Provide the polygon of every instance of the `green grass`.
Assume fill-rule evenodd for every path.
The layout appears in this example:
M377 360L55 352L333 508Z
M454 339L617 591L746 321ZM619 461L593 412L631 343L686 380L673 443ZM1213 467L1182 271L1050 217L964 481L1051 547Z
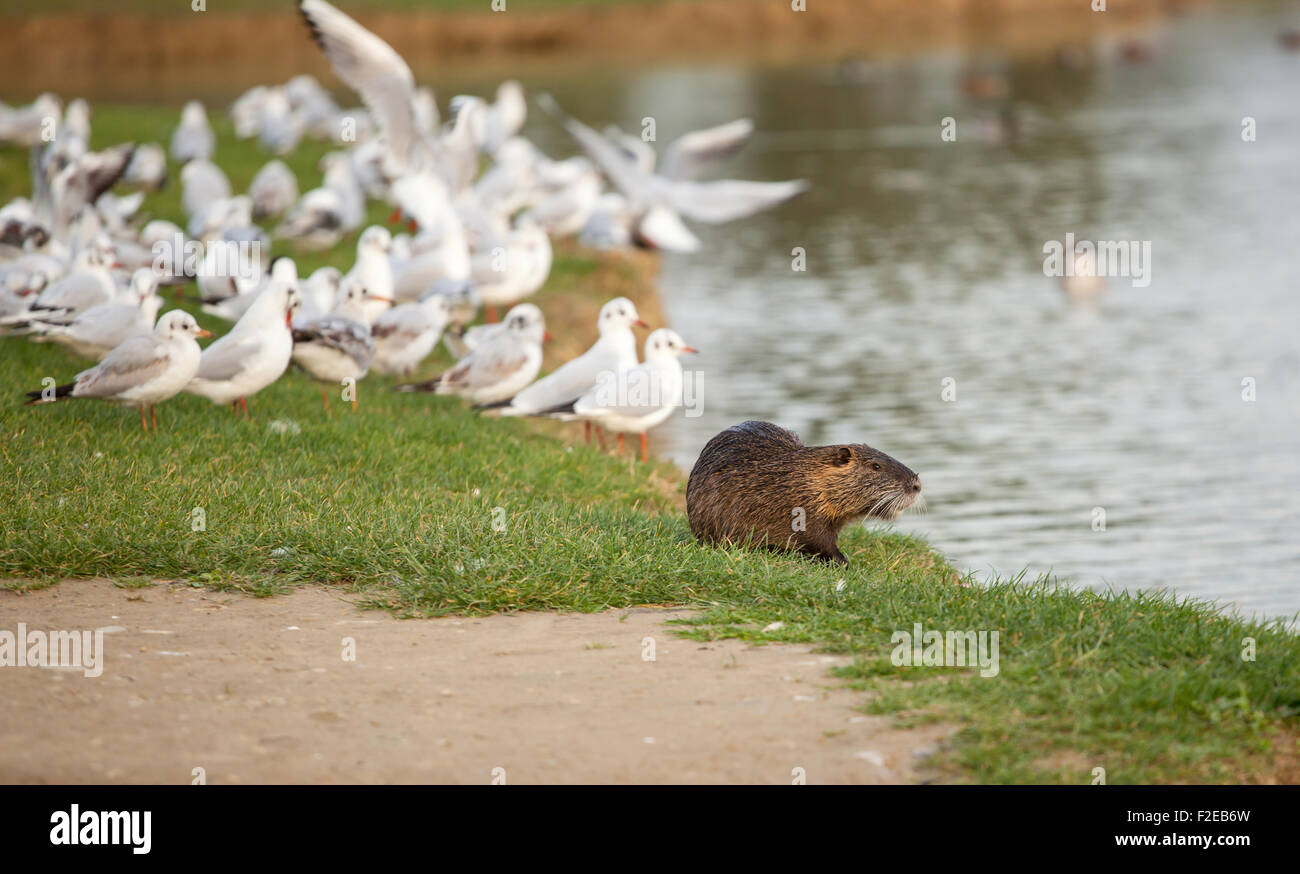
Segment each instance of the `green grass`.
M1277 623L1262 624L1219 614L1212 606L1162 595L1091 594L1039 581L1003 580L984 587L954 585L959 575L921 540L857 527L842 538L849 569L761 551L707 549L694 542L680 507L681 476L665 464L646 466L563 443L528 423L479 418L456 400L392 393L389 381L372 375L360 384L361 413L322 410L316 385L295 372L251 399L251 424L198 398L184 395L159 407L159 432L145 436L134 412L88 401L24 409L17 388L38 386L46 374L63 380L85 365L54 346L0 340L0 381L12 392L0 408L0 568L15 589L49 585L63 578L103 576L131 583L161 578L269 595L303 584L332 584L360 592L364 604L411 617L521 610L596 610L645 604L691 604L703 612L676 626L689 637L806 642L854 657L840 675L869 693L864 706L908 724L939 719L958 727L953 741L936 759L936 776L945 780L1088 783L1096 766L1106 768L1108 782L1295 780L1296 718L1300 708L1300 640ZM988 680L967 669L896 667L889 661L891 633L919 622L928 629L1000 631L1000 674ZM539 303L555 319L560 300L609 297L611 285L634 280L628 267L570 252L561 256ZM166 141L176 111L98 106L94 124L98 145L132 137ZM218 159L241 189L266 158L253 143L235 143L220 121ZM25 155L0 152L0 200L27 190ZM321 146L307 145L289 160L304 187L315 183ZM300 259L305 271L324 263L350 265L355 239L327 254ZM175 218L178 191L150 197L149 211ZM1241 661L1242 639L1256 638L1257 660ZM203 509L204 530L194 531L195 508Z

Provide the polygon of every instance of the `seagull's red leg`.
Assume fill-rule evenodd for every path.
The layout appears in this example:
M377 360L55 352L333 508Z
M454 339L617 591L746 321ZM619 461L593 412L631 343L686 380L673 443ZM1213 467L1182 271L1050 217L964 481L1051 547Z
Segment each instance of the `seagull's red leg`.
M353 397L351 403L353 413L356 413L358 408L357 393L357 387L354 383L353 387Z
M591 440L591 421L584 421L585 444L590 446Z
M156 432L157 428L156 413L156 406L150 405L149 411L151 426L151 430Z
M604 432L598 425L595 429L599 443L602 452L606 450L606 445L604 437Z
M325 411L328 412L329 408L326 389L323 383L320 388L323 405Z
M624 447L624 434L619 431L617 439L617 453L620 457L623 453Z
M648 462L647 441L647 434L643 431L640 437L641 447L641 459L643 463Z
M145 410L143 404L139 408L142 428L147 434L149 430L146 419Z
M251 420L251 415L249 414L246 396L239 399L242 411L246 420Z
M498 315L495 306L491 304L487 304L485 307L485 318L487 323L494 323L498 321Z
M232 411L238 419L239 413L239 399L237 398L232 401Z

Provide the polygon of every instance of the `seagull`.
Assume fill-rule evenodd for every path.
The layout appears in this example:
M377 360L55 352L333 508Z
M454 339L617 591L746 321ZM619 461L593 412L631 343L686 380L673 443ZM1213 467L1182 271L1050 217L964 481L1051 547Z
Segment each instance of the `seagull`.
M531 207L524 215L543 226L551 234L557 236L570 236L581 231L601 199L601 180L599 172L586 158L580 156L558 162L552 162L539 170L537 181L538 189Z
M159 143L146 143L137 147L122 177L122 181L132 186L149 190L160 190L165 186L168 177L166 152Z
M410 169L413 164L429 164L432 160L430 145L419 137L414 106L415 84L410 68L398 53L382 39L324 0L299 0L299 11L337 76L358 94L380 128L387 148L385 159L385 175L395 178Z
M441 290L439 283L434 285L416 302L400 304L380 315L370 327L375 342L374 369L383 374L407 376L431 353L452 317L452 297Z
M416 391L458 395L476 404L489 404L512 397L536 378L542 363L541 344L551 336L545 330L543 313L536 305L525 303L512 308L502 323L502 329L491 338L478 346L445 373L426 382L397 386L398 391Z
M346 153L334 152L324 156L321 160L324 177L322 186L308 191L293 207L275 232L276 236L293 240L304 249L321 250L330 248L337 244L344 234L356 229L364 220L365 211L364 194Z
M518 133L526 121L527 105L523 87L517 81L507 80L498 86L495 102L486 108L483 120L481 146L483 152L493 156L503 144Z
M262 147L273 154L284 155L293 152L297 147L305 131L305 120L302 114L294 110L285 88L277 87L269 90L262 101L258 121L258 138Z
M68 321L92 307L115 301L119 289L111 271L117 264L110 239L100 235L74 257L72 269L65 275L47 285L31 305L28 312L0 320L9 324L27 320L32 317L48 320L53 319Z
M88 151L90 135L90 106L82 97L69 102L65 110L62 126L57 128L49 157L57 167L61 168L84 155Z
M353 267L344 277L345 282L357 284L368 292L365 303L367 325L390 307L393 301L393 273L389 257L392 246L392 237L388 230L378 225L371 225L360 235L357 245L357 258Z
M653 247L677 251L697 251L702 244L682 221L683 217L705 223L722 223L753 214L781 203L808 189L807 181L759 182L736 180L694 181L694 177L743 145L752 131L752 124L745 119L683 136L666 150L664 170L648 173L643 152L632 154L624 147L563 112L550 95L543 95L538 103L555 117L624 195L639 218L637 235Z
M0 266L0 275L3 279L3 288L8 295L0 306L0 325L8 320L7 316L18 316L21 320L43 290L51 283L65 276L68 271L68 264L58 257L44 252L28 252Z
M579 419L591 422L618 433L618 453L623 453L623 433L641 434L641 461L648 461L646 432L666 420L682 402L683 378L679 356L684 353L697 353L696 349L687 345L678 334L670 329L662 328L650 333L645 346L645 361L641 364L617 373L603 372L595 386L575 401L553 407L542 412L564 420Z
M32 201L34 222L46 228L57 238L64 238L78 217L93 214L93 209L86 210L121 178L132 160L135 148L134 143L124 143L98 152L86 152L63 164L58 161L52 147L39 154L33 153L33 180L35 188Z
M594 387L603 374L621 372L637 365L636 339L632 327L649 327L639 316L633 303L625 297L617 297L604 304L598 318L598 340L585 353L563 365L554 372L530 385L512 398L494 403L481 405L481 409L494 410L505 416L533 415L576 400Z
M252 214L254 219L261 219L287 212L298 201L299 193L297 181L292 171L283 161L275 159L263 166L253 178L248 192L253 204Z
M314 76L307 74L299 74L290 79L282 88L294 113L300 118L304 134L317 139L328 139L334 134L334 126L341 112L340 108L329 93Z
M182 109L180 123L173 133L170 146L172 158L182 164L194 160L210 161L215 151L215 136L209 123L203 104L196 100L190 100Z
M498 330L504 327L499 323L472 328L468 327L476 317L482 301L469 281L445 280L432 286L442 289L448 298L450 306L450 322L443 335L444 346L456 361L462 358L472 349L472 344L465 342L469 334L489 329Z
M119 196L111 191L105 191L95 202L95 208L103 221L106 229L111 235L134 236L134 232L130 225L142 206L145 194L142 190L132 194Z
M330 314L293 329L293 361L301 366L314 379L323 383L343 384L351 380L353 389L352 406L356 411L355 382L363 378L368 371L375 352L367 311L372 294L355 279L345 278L341 285L337 302ZM326 389L322 383L321 393L324 409L329 410Z
M205 212L210 205L217 201L228 199L232 196L231 185L225 173L216 164L204 159L196 159L187 163L182 169L180 175L182 187L182 207L187 217L191 219Z
M21 318L29 312L30 304L44 287L46 281L44 275L39 273L28 274L15 270L3 273L3 278L0 282L0 321L12 316Z
M403 177L393 184L391 192L400 205L389 218L398 219L405 213L414 224L418 232L401 247L396 247L391 256L395 298L402 301L415 300L432 284L440 280L468 280L471 274L472 267L469 243L464 223L452 205L445 185L435 176L424 174Z
M236 137L242 140L249 139L257 134L261 107L270 89L263 85L257 85L249 89L237 98L229 107L228 114L233 124Z
M253 266L241 264L239 244L219 240L207 244L203 252L203 259L193 273L199 292L199 300L203 312L231 322L237 321L247 310L253 298L264 282L259 265L255 276L241 268L248 268Z
M549 237L542 227L525 217L520 219L520 226L500 237L485 241L484 249L472 258L472 279L485 307L487 321L496 322L496 307L511 305L533 294L544 284L550 273L553 257L553 252Z
M226 230L238 228L246 228L252 224L253 201L246 195L237 195L232 197L214 199L201 211L192 216L187 228L189 237L206 242L222 237Z
M291 284L273 275L232 329L204 350L197 373L185 388L187 392L205 397L218 405L231 403L237 413L240 408L248 416L246 398L276 381L288 367L293 347L291 324L293 314L302 302Z
M480 98L459 98L454 107L456 116L448 130L435 140L426 135L432 123L419 97L409 65L390 45L324 0L299 0L299 11L337 76L359 95L378 128L386 150L382 160L382 176L393 181L394 195L404 212L419 220L416 203L404 199L397 182L416 177L437 177L454 198L470 185L478 170L478 142L483 141L486 107Z
M155 405L176 395L191 381L199 367L201 353L195 338L212 336L210 332L200 329L193 316L181 310L174 310L162 315L152 333L135 333L109 352L99 364L78 374L73 382L53 388L28 392L29 404L47 403L70 397L93 397L139 408L142 428L149 430L145 408L156 431Z
M299 283L299 291L303 301L302 309L295 318L295 325L319 318L329 313L337 300L343 274L336 267L326 266L317 269L305 280Z
M26 107L10 107L0 104L0 143L5 143L22 148L29 148L40 143L46 119L57 119L61 111L61 102L58 97L50 93L43 93Z
M150 268L140 268L133 274L129 289L130 295L126 302L109 302L88 309L66 323L33 321L28 329L38 341L51 340L68 348L77 355L99 361L133 334L149 331L155 323L162 300L157 294L158 282Z

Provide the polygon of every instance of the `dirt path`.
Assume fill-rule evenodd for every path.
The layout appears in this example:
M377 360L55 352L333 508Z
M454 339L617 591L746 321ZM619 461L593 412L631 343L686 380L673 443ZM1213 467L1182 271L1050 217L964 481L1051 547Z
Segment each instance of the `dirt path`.
M791 783L794 769L803 768L808 784L916 781L916 767L950 729L933 726L901 731L853 709L863 698L838 686L827 670L842 659L808 652L807 647L682 640L662 624L680 612L640 609L591 615L541 614L401 621L381 612L361 612L334 590L303 589L282 597L256 599L177 586L126 589L104 581L71 581L26 595L0 590L0 631L112 628L104 637L103 675L93 679L76 670L0 666L0 782L187 783L201 766L209 783L491 782L498 767L508 783ZM344 661L345 637L355 640L356 661ZM655 661L642 660L645 638L653 638Z

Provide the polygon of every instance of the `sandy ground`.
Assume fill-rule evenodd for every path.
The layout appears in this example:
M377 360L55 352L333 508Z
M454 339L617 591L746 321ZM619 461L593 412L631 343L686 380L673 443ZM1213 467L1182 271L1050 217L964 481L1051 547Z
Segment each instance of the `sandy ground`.
M843 659L810 652L807 647L682 640L663 624L683 612L640 608L592 615L538 613L400 621L383 612L361 612L337 591L309 588L266 600L170 585L128 590L104 581L69 581L28 595L0 590L0 630L115 628L104 635L103 674L93 679L74 669L0 666L0 782L185 783L202 767L208 783L486 783L503 778L508 783L791 783L800 768L808 784L916 782L925 757L950 730L936 725L901 731L854 709L863 696L838 687L828 670ZM343 659L348 638L355 642L355 662ZM652 638L654 661L642 658Z

